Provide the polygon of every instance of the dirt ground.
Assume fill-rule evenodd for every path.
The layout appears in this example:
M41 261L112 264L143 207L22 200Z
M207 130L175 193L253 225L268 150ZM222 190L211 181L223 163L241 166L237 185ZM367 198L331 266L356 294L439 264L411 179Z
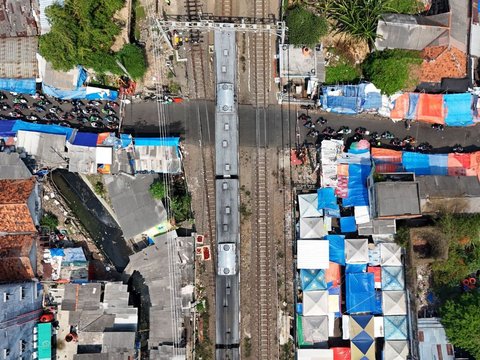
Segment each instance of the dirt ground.
M368 45L365 41L361 41L353 38L347 34L342 33L338 34L329 33L322 40L325 58L330 57L329 53L332 53L343 56L350 62L354 64L360 64L367 57L370 52Z

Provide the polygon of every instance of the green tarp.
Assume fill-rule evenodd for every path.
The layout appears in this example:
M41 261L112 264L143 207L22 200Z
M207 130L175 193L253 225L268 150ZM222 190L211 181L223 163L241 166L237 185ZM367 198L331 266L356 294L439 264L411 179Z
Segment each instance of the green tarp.
M52 332L52 328L51 323L40 323L37 325L38 329L38 360L42 360L46 359L51 360L52 356L52 346L51 342Z

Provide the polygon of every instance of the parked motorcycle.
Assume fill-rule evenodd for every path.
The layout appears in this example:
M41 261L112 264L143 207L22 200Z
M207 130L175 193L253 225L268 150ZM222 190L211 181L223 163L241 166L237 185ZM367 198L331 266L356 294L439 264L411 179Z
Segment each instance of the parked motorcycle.
M422 143L417 146L417 150L423 152L427 152L433 150L433 146L428 143L429 142L426 142Z
M347 126L342 126L337 132L338 134L347 135L351 134L352 130Z
M394 134L388 131L386 131L382 133L381 136L382 139L391 139L395 138Z
M458 153L462 153L464 152L464 148L459 144L455 144L452 149L453 152Z
M431 128L437 131L444 131L444 125L440 124L433 124L432 123Z

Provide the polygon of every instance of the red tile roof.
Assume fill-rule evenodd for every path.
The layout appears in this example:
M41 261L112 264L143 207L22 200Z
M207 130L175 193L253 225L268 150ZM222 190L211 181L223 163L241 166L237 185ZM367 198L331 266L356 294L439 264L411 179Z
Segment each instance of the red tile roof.
M462 78L466 76L467 66L467 57L465 53L455 47L435 46L426 48L423 51L423 56L424 60L421 66L421 73L420 80L423 82L429 82L438 83L444 78Z
M35 277L34 269L36 265L31 263L29 255L36 240L34 235L10 235L6 236L0 236L0 281L20 281L29 280Z
M26 232L37 232L31 214L27 205L27 202L33 190L36 181L34 177L29 179L15 180L0 180L0 231L11 233Z

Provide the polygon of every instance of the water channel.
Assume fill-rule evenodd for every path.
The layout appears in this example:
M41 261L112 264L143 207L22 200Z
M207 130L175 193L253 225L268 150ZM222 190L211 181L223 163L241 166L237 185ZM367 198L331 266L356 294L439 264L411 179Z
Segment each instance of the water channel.
M126 243L121 230L116 222L104 207L91 190L78 175L64 170L55 170L51 175L51 179L76 216L80 221L88 232L100 251L107 257L118 272L122 272L128 262L128 256L133 253Z

